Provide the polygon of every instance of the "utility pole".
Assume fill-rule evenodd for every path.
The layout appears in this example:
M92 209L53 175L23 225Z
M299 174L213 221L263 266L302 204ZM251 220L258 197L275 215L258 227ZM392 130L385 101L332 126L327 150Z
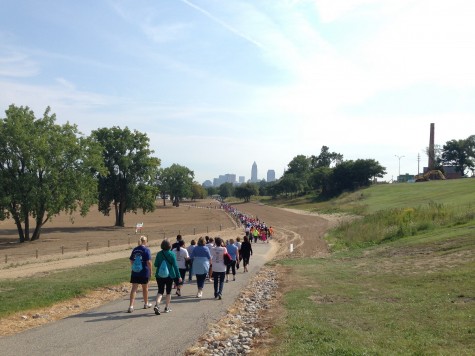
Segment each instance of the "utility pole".
M405 157L404 155L400 156L396 155L394 156L398 158L398 164L399 162L398 169L398 180L399 182L400 170L400 162L401 158Z
M420 169L420 154L419 152L417 158L418 164L418 168L417 175L419 175Z

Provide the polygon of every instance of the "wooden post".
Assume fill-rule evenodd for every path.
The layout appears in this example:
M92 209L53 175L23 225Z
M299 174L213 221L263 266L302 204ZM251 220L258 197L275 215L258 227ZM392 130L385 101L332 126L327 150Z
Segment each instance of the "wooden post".
M38 254L39 256L38 252L38 249L36 249L36 259L38 259Z
M108 240L108 248L110 248L110 240Z
M64 246L61 246L62 255L64 255Z
M89 249L89 242L87 242L86 245L86 251L90 250Z
M9 256L5 255L5 263L9 262L8 261L8 257Z

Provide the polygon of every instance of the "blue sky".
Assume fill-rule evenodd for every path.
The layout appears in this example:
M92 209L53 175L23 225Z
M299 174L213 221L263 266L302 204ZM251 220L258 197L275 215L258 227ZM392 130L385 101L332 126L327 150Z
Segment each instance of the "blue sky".
M475 2L468 0L253 0L246 1L188 0L43 0L3 0L0 15L0 105L2 116L10 104L29 106L39 118L49 105L59 121L75 123L86 135L96 128L118 126L146 132L164 168L176 163L192 168L199 183L229 172L250 178L252 162L257 161L259 179L265 178L268 169L274 169L278 178L295 155L318 155L323 144L346 159L373 158L387 168L386 181L397 176L400 162L401 173L418 173L417 155L421 156L420 168L428 164L424 149L428 146L430 123L435 123L435 142L440 145L451 139L464 139L475 133Z

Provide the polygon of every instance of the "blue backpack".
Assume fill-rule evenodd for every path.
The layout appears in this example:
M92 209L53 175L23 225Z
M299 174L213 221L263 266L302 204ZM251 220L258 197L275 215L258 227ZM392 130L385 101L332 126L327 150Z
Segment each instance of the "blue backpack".
M132 266L132 271L137 273L141 272L143 268L141 255L138 252L135 256Z
M158 276L161 278L165 278L169 277L169 270L167 265L166 258L164 253L162 253L164 258L164 259L161 264L158 271Z

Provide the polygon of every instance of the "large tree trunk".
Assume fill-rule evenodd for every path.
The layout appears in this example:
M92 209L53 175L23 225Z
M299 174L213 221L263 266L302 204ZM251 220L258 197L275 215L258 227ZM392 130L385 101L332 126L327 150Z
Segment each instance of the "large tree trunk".
M24 239L27 241L31 240L30 239L29 219L29 215L28 212L26 212L24 218Z
M125 203L120 202L116 202L114 203L115 215L115 226L124 227L125 225L124 221L125 207Z
M47 220L48 219L44 220L45 212L46 211L39 211L35 219L36 225L33 234L31 238L31 241L37 240L40 238L41 230L42 227Z
M15 225L16 225L19 237L19 242L22 243L26 241L27 241L25 237L24 231L21 223L20 219L17 218L19 217L14 216Z
M37 224L32 235L31 240L31 241L38 240L40 238L41 230L42 225L38 224Z

